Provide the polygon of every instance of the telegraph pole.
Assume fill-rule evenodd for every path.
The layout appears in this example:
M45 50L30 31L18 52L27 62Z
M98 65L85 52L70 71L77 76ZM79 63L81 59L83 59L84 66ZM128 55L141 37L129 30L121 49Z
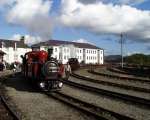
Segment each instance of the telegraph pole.
M123 69L123 61L124 63L123 58L123 35L122 32L120 36L121 42L120 40L121 46L121 66Z

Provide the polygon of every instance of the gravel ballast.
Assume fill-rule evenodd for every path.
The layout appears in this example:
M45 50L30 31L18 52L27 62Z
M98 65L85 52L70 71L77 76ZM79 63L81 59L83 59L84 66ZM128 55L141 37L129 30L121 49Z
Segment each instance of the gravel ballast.
M76 87L71 87L67 85L66 84L63 88L63 92L64 92L69 95L77 97L80 99L81 99L90 103L92 103L99 106L104 108L107 109L111 110L124 115L134 118L138 120L150 120L150 114L149 109L143 108L141 106L137 106L130 104L114 99L109 98L102 95L95 94L88 91L83 90L75 88Z
M94 71L107 74L119 76L124 76L128 77L137 78L141 79L150 80L150 78L146 77L142 77L135 75L127 74L126 72L126 74L114 72L106 68L100 69L102 68L98 68L94 70Z
M122 80L118 79L110 78L98 75L95 75L88 72L87 69L82 69L75 72L75 73L80 75L83 76L88 77L94 79L106 81L114 83L117 83L125 85L129 85L137 87L145 88L150 89L150 83L148 83L133 81L126 80L120 79Z
M77 83L90 86L97 88L98 88L106 90L115 92L129 95L138 97L148 99L150 100L150 93L146 93L132 90L128 90L126 89L113 86L99 84L97 83L91 82L84 80L79 79L74 77L70 77L70 80Z
M28 82L20 78L16 78L17 76L14 78L12 78L6 81L6 88L5 86L7 97L8 95L9 100L8 100L12 105L13 106L17 107L17 109L21 114L23 120L94 120L95 118L91 116L89 116L63 103L52 98L47 97L47 96L42 93L39 93L33 90L29 84L28 86Z

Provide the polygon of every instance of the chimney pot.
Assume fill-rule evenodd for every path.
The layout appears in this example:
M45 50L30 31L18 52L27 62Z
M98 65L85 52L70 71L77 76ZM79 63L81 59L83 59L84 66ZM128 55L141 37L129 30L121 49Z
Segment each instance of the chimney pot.
M23 36L22 35L20 40L24 45L25 41L25 37Z

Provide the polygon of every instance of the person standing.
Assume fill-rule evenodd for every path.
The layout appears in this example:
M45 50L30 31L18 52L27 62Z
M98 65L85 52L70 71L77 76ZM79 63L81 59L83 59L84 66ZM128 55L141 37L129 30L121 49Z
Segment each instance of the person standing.
M59 77L62 79L64 79L64 66L61 61L60 63L59 61Z
M6 63L3 59L2 64L3 62L3 70L6 70Z
M68 61L65 67L66 80L68 80L71 73L72 72L71 69L69 62Z
M13 64L13 72L16 72L16 66L17 66L15 61Z

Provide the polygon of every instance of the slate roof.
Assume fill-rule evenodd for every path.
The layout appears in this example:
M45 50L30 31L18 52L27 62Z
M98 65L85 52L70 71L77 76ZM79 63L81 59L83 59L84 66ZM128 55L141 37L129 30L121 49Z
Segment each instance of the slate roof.
M4 47L14 47L14 46L16 42L17 48L28 48L29 46L22 41L8 40L4 39L0 39L0 48L1 48L3 43Z
M42 42L32 45L32 47L39 46L53 46L66 45L72 44L77 47L79 48L83 48L96 49L103 49L101 48L100 48L94 45L88 43L84 43L74 42L67 41L53 40L47 40L49 41Z

